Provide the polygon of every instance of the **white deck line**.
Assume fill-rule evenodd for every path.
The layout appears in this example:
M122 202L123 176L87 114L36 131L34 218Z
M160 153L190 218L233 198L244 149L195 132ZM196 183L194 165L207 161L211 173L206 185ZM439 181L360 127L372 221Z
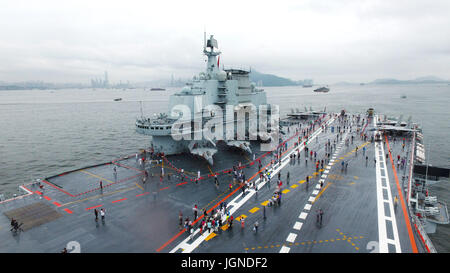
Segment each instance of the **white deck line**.
M387 173L385 178L387 186L386 188L387 194L387 200L384 199L383 194L383 188L381 178L381 170L382 166L386 171L386 166L385 157L381 160L377 160L376 165L376 177L377 199L378 224L379 242L379 253L389 253L388 243L391 242L391 244L395 246L396 253L401 253L401 248L399 239L397 226L395 217L387 217L385 214L384 204L385 202L389 203L389 207L390 215L395 215L393 207L389 179ZM392 225L393 233L394 238L392 239L387 237L386 225L386 221L391 221ZM379 143L375 143L375 152L384 154L383 144ZM373 119L375 127L376 125L377 115ZM374 131L374 136L376 135L378 131Z
M305 220L303 219L307 219L306 218L308 214L309 213L302 212L299 216L299 218Z
M296 222L293 227L293 229L298 230L300 230L303 224L302 222Z
M283 246L282 246L279 252L280 253L289 253L290 249L289 247Z
M293 243L295 240L297 236L298 235L294 233L290 233L286 239L286 241L291 242L289 243Z

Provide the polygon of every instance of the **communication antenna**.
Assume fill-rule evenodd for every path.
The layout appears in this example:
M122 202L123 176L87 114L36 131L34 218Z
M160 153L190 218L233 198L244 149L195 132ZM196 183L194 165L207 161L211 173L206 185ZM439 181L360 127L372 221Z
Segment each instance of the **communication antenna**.
M140 101L140 109L141 115L141 119L143 119L143 112L142 105L142 101Z
M206 29L204 26L204 50L206 50Z

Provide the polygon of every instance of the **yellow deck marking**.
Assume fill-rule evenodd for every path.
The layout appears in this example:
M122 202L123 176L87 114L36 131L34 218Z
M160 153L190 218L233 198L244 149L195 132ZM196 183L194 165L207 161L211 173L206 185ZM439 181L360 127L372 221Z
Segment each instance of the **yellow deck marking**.
M135 185L141 189L143 191L145 191L143 187L141 186L136 182Z
M87 171L81 170L79 171L82 172L94 177L102 180L103 182L103 180L111 183L116 183L112 181L97 175L93 174Z
M358 176L354 176L354 179L359 179L359 177Z
M299 186L296 184L295 184L291 186L291 188L295 188Z
M356 183L355 182L352 182L348 183L348 185L352 185Z
M332 183L330 182L328 182L326 186L323 188L321 192L319 192L319 193L316 197L312 203L313 205L316 200L317 202L317 200L322 194Z
M250 213L254 213L260 209L261 208L255 207L253 209L249 210Z
M70 202L60 205L62 206L60 207L72 204L78 203L89 200L94 199L101 197L107 196L120 192L131 190L136 188L135 184L134 186L127 188L122 189L112 192L107 193L94 196L83 199Z
M228 229L229 225L227 224L226 224L221 227L222 231L223 229L224 231Z
M211 174L214 174L212 170L208 164L207 165L207 166Z
M303 184L303 183L307 181L305 180L301 180L297 183Z
M340 157L339 159L344 159L344 157Z
M262 206L267 206L267 205L269 201L268 200L261 203Z
M281 192L284 194L285 194L291 191L288 189L286 189Z
M245 218L243 219L247 218L247 216L243 214L242 215L236 218L235 219L235 220L240 221L241 218Z
M205 238L205 241L207 241L215 237L216 235L217 237L217 234L213 232Z

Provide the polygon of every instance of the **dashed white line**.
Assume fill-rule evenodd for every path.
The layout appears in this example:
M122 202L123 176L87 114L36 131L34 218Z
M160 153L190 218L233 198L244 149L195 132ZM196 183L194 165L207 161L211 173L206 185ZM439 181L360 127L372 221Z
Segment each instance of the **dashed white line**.
M296 222L294 225L293 229L298 230L300 230L303 224L302 222Z
M302 212L299 216L300 219L306 219L306 218L308 214L304 212Z
M280 253L289 253L290 249L289 247L283 246L282 246L279 252Z
M294 233L290 233L286 239L286 241L291 242L289 243L293 243L295 240L297 236L298 235Z

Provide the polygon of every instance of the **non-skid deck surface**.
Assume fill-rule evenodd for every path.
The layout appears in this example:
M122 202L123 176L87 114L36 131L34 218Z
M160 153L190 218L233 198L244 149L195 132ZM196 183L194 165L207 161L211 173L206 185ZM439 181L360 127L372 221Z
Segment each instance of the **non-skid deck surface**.
M4 213L8 218L9 220L14 219L20 223L24 224L21 227L24 232L34 227L50 222L59 218L63 216L63 215L47 204L43 202L37 202L32 204L22 207L4 212Z

